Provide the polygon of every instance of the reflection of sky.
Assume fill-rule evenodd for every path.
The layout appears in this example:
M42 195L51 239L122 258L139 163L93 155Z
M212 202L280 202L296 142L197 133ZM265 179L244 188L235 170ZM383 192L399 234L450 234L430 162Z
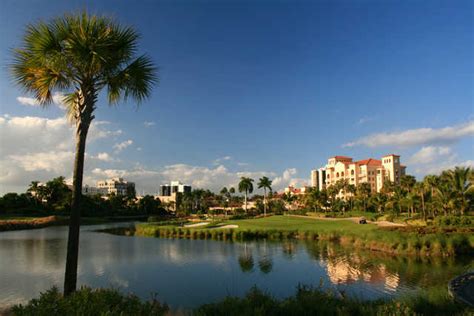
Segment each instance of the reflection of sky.
M360 256L346 253L334 248L307 246L302 243L276 243L266 242L238 243L204 240L162 239L118 236L82 230L81 236L79 271L79 285L88 285L94 287L112 287L136 294L147 300L155 292L159 299L176 308L187 308L214 301L228 295L244 295L254 284L278 297L283 297L294 294L297 284L304 284L318 286L321 279L326 288L342 290L351 295L367 298L377 298L413 290L421 280L426 281L426 275L432 272L430 266L411 263L397 266L391 260L380 262L369 256ZM62 288L67 231L67 227L50 227L46 229L0 233L0 306L23 302L54 285ZM253 258L253 270L243 273L240 268L238 258L244 254ZM442 282L466 267L452 264L448 273L443 273ZM259 269L259 261L264 259L271 261L271 272L265 273ZM416 267L416 269L403 269L398 266ZM444 269L442 265L434 272Z

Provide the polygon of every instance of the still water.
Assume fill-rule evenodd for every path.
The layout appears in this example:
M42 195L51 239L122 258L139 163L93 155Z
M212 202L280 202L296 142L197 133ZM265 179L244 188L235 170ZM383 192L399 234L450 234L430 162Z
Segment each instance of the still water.
M356 252L327 243L289 242L271 242L263 241L242 243L207 240L164 239L118 236L93 231L102 228L123 226L123 224L83 226L81 236L78 284L94 287L113 287L125 292L132 292L144 299L150 299L155 293L159 300L167 303L174 309L189 309L204 303L216 301L228 295L243 296L254 284L278 297L293 295L298 284L319 286L363 299L371 299L411 294L421 290L445 289L449 279L474 267L474 260L470 258L458 258L454 260L418 260L400 257L393 257L371 252ZM62 287L67 238L67 227L60 226L41 229L0 233L0 307L25 302L54 285Z

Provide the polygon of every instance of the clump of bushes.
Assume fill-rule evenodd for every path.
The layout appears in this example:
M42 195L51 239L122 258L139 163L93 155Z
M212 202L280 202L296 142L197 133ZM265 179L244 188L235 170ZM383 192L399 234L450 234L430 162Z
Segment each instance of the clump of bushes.
M473 226L473 221L470 217L466 216L440 216L435 219L435 224L442 227L449 226L455 226L460 227L458 226L467 227Z
M110 289L93 289L85 287L65 298L55 286L52 289L40 294L40 298L32 300L25 305L17 305L13 307L11 311L13 315L22 316L30 315L41 316L66 315L87 316L112 315L165 315L169 309L166 304L162 304L154 298L152 300L144 302L134 295L123 295L118 290Z
M285 299L279 300L255 287L250 290L244 298L228 297L221 301L216 303L203 305L195 310L194 315L224 315L228 316L255 315L349 315L469 315L469 309L454 302L446 295L438 296L434 298L423 295L412 298L404 298L397 300L360 301L355 299L341 297L332 292L325 292L318 288L299 286L295 295Z

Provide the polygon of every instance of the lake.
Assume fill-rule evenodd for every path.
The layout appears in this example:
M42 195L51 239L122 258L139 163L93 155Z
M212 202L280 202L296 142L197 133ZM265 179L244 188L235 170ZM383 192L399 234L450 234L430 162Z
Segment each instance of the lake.
M398 256L393 257L379 253L353 250L329 243L295 241L291 242L228 242L209 240L166 239L118 236L93 231L99 229L124 226L120 224L82 226L78 278L78 284L94 287L113 287L125 292L132 292L144 299L148 299L156 294L159 301L168 303L175 310L192 308L208 302L214 302L228 295L243 296L254 284L278 297L284 297L294 294L298 284L318 286L351 296L366 299L386 298L401 295L409 295L421 290L446 290L447 282L453 277L474 268L473 258L439 259L423 260ZM67 226L58 226L40 229L0 233L0 306L7 306L18 303L23 303L55 285L62 289L67 239Z

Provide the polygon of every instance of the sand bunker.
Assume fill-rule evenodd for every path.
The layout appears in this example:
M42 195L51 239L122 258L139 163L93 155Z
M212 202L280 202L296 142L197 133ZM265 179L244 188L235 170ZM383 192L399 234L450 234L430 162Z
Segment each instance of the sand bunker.
M191 224L185 225L183 226L189 228L196 227L205 226L209 224L209 222L199 222L201 223Z
M225 226L220 226L215 228L222 229L226 229L237 228L240 226L236 225L223 225Z

